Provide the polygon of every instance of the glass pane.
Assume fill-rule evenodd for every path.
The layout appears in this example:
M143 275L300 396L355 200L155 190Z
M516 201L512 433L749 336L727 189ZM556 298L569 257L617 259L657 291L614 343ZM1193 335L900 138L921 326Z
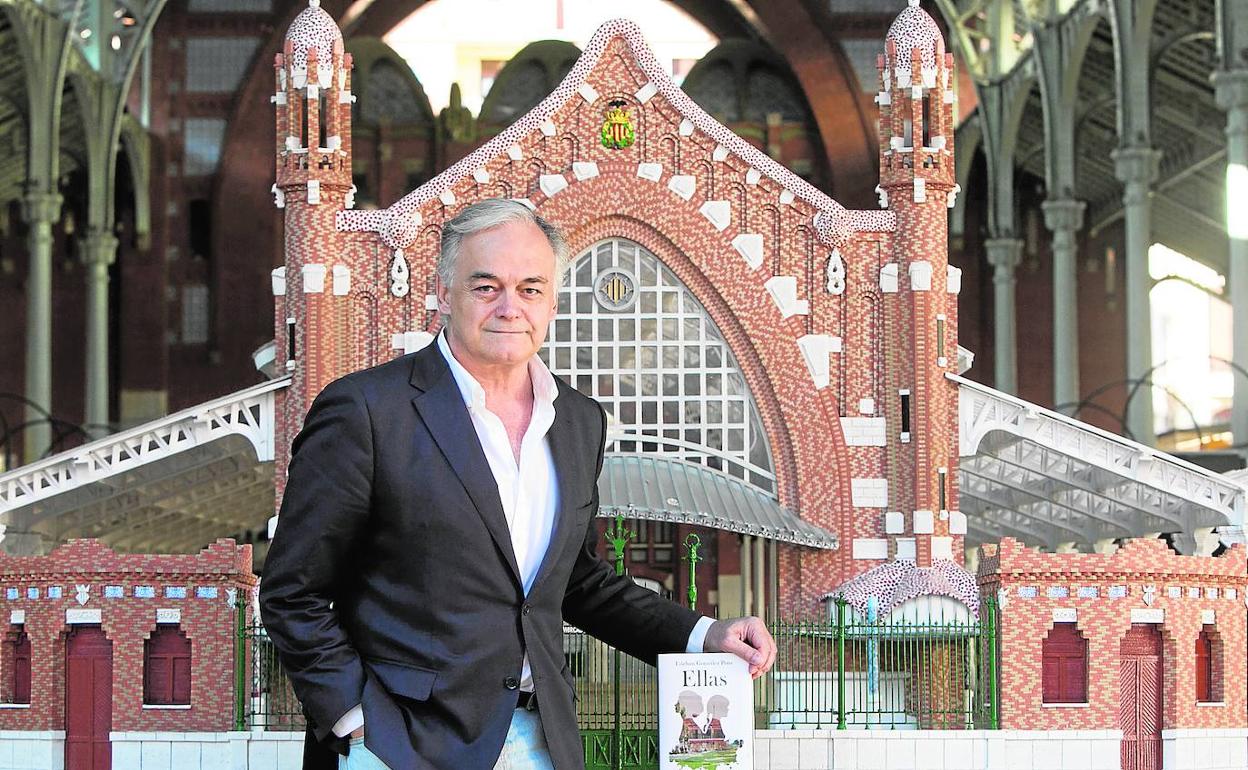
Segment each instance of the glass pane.
M588 314L592 311L594 303L593 297L590 292L578 292L576 296L576 309L578 313L584 314Z
M567 347L560 347L555 349L555 368L559 370L566 370L571 368L571 349Z
M635 369L637 365L636 354L636 348L629 346L617 348L619 365L619 369L627 371Z
M601 370L613 368L613 359L614 348L605 345L597 348L597 367Z
M641 350L641 364L642 368L649 369L657 368L658 362L656 346L643 346Z
M611 342L614 338L613 319L609 318L601 318L598 322L598 337L597 342ZM604 345L603 347L608 347Z
M653 401L646 401L642 403L642 423L650 425L657 424L658 420L657 403Z
M685 374L685 390L684 392L686 396L696 396L701 394L700 377L698 374Z
M619 326L618 339L625 341L630 341L635 339L636 331L636 320L629 318L619 319Z
M684 348L684 365L687 367L696 367L700 366L701 357L701 353L698 347L690 345Z
M619 395L624 396L632 396L636 395L636 386L635 375L629 374L621 374L619 377Z
M669 340L674 341L679 338L678 331L678 320L674 318L664 318L662 322L663 338L665 341Z

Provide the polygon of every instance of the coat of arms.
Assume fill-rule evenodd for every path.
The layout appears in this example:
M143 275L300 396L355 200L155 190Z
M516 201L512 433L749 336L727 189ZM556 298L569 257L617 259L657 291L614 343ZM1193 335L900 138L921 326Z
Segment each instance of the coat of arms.
M632 145L635 140L635 131L628 112L623 109L626 102L617 100L610 103L600 134L602 145L609 149L623 149Z

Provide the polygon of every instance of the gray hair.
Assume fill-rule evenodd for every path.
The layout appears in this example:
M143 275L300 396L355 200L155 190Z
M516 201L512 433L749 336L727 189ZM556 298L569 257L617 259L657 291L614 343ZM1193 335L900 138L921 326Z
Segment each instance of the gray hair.
M456 263L463 238L513 222L529 222L535 225L547 239L555 257L555 287L560 287L569 262L568 248L563 234L559 228L548 222L527 206L514 200L491 197L469 205L442 226L440 252L436 267L437 278L445 286L450 286L454 275Z

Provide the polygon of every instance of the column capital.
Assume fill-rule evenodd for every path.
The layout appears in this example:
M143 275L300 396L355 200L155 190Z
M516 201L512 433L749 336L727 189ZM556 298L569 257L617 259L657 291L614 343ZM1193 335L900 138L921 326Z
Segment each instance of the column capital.
M1111 153L1111 158L1115 165L1115 174L1119 181L1127 185L1137 184L1150 185L1155 181L1159 173L1159 164L1161 156L1161 152L1149 146L1127 146L1115 149Z
M80 254L82 262L87 265L110 266L115 262L117 249L119 241L114 234L106 230L91 228L80 240Z
M1086 203L1075 199L1056 199L1044 201L1041 205L1046 226L1052 232L1062 231L1073 232L1079 230L1083 225Z
M1012 280L1014 270L1020 262L1024 245L1023 240L1015 238L994 238L984 241L987 259L994 268L994 279L1001 279Z
M1217 70L1212 73L1210 78L1215 90L1215 98L1219 107L1228 112L1235 109L1248 109L1248 69L1236 69L1234 70Z
M27 224L50 224L56 222L60 217L63 198L58 192L27 192L22 199L22 215Z

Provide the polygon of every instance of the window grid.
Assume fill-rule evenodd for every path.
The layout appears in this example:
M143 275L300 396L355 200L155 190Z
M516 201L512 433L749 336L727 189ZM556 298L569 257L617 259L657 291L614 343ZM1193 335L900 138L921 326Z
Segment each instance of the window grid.
M612 239L596 244L573 261L560 294L558 312L541 354L551 370L581 392L599 400L612 417L612 433L636 436L638 440L618 439L615 453L657 453L721 470L769 492L774 492L773 466L762 423L742 373L723 336L692 293L654 254L630 240ZM627 272L636 280L632 304L620 310L608 310L594 298L595 278L612 266Z

